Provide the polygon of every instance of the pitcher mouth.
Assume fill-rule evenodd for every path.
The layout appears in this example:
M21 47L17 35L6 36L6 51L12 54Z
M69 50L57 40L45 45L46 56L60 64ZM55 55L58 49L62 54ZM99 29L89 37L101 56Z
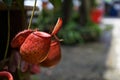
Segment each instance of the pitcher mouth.
M47 37L45 38L51 37L51 35L45 32L36 31L32 33L35 35L41 37Z

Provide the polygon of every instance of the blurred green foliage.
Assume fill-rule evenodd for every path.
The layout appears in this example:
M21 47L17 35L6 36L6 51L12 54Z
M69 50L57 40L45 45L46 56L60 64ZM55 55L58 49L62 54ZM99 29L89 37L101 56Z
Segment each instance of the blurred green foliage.
M12 0L3 0L3 1L7 6L11 6L12 4Z
M51 30L54 23L54 18L53 11L48 11L44 10L39 14L37 22L37 28L38 28L43 31L47 32L51 32L49 31Z
M63 43L62 41L63 44L72 45L78 43L82 43L83 41L83 39L80 33L80 29L79 26L74 22L72 21L70 22L63 27L65 28L62 28L60 32L58 34L59 37L63 39Z
M64 26L58 34L60 38L62 38L64 41L61 43L69 45L78 44L82 44L87 42L96 41L98 40L101 34L101 28L100 30L99 25L92 22L91 21L89 22L84 26L77 25L79 24L74 21L70 21L69 23Z
M71 10L70 12L70 16L68 22L64 25L62 27L58 34L58 37L64 40L63 41L62 43L65 44L70 45L83 43L91 41L96 41L99 37L101 33L101 31L98 24L96 24L92 22L91 22L90 18L87 23L86 21L86 25L82 26L80 25L79 21L80 15L79 11L76 11L72 9L69 10ZM61 0L50 0L54 6L54 9L53 10L49 10L43 9L42 12L39 13L39 16L37 22L37 26L36 24L37 28L38 28L43 31L50 33L52 30L54 26L55 25L58 18L58 17L62 17L64 15L62 15L63 13L61 7L62 9L62 4Z
M80 31L81 35L84 40L84 42L86 42L97 41L99 38L101 34L101 30L98 24L96 24L90 21L90 22L87 23L86 26L81 28Z

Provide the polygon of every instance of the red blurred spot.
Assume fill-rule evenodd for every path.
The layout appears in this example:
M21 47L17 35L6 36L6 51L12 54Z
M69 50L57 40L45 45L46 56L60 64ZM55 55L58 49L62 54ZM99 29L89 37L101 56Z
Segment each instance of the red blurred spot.
M98 9L93 9L90 14L91 20L95 23L99 24L101 20L103 13L103 11Z

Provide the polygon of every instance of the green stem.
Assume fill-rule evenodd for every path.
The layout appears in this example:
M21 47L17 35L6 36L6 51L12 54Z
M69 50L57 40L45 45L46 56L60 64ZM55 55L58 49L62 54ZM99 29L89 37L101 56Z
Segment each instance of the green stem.
M17 69L18 80L22 80L22 78L21 73L19 69Z
M29 24L28 29L30 29L32 22L33 17L36 6L36 4L37 0L35 0L34 6L32 12L32 13Z
M7 56L9 46L10 36L10 10L8 8L8 32L7 41L6 48L5 52L4 59L5 60Z

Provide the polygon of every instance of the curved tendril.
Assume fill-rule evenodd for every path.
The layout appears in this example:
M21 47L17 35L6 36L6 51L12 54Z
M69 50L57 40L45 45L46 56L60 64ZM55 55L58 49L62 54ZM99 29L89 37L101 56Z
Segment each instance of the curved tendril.
M33 16L35 11L37 0L35 0L34 6L32 12L32 14L30 20L28 27L28 29L30 29L32 22Z
M8 8L8 30L7 43L5 53L3 61L6 59L8 51L10 38L10 10Z
M4 76L8 78L8 80L13 80L13 78L12 74L6 71L1 71L0 74L0 76Z

